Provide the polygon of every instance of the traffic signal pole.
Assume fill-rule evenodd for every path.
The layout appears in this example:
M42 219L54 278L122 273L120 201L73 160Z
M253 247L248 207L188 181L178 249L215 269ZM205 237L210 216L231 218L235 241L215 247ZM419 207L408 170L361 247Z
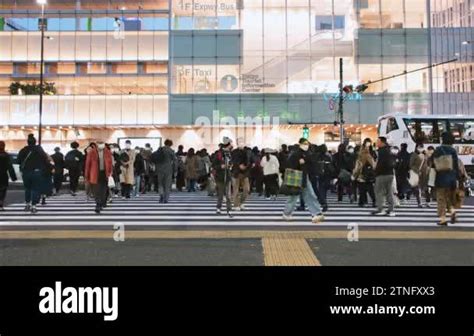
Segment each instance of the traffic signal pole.
M343 109L344 103L343 91L344 87L343 78L343 58L340 58L339 63L340 80L339 87L339 110L338 115L339 113L340 134L340 143L343 144L344 142L344 117L343 113L344 113Z

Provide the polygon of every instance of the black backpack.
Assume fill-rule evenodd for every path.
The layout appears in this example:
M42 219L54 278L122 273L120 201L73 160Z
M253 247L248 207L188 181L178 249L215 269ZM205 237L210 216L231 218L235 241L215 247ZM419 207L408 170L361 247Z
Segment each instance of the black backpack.
M166 158L165 153L163 147L160 147L159 149L152 154L151 159L153 163L157 164L161 164L165 162Z
M372 183L375 182L375 172L371 164L367 163L363 166L361 174L363 178L366 182Z

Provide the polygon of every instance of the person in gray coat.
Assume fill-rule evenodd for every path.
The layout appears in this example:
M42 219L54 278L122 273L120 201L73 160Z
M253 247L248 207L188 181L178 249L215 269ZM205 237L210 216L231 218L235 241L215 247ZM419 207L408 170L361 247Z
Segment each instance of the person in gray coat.
M167 139L164 143L164 146L160 148L151 155L151 160L155 165L156 173L158 178L158 182L160 197L159 203L168 203L172 185L173 179L176 174L177 164L177 160L176 155L174 151L171 147L173 144L171 140Z

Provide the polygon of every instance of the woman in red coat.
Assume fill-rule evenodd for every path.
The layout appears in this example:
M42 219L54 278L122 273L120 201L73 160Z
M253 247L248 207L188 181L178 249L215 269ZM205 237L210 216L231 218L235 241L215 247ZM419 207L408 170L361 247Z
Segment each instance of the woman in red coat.
M96 146L92 145L88 151L85 166L85 173L84 175L86 180L91 186L95 198L96 204L95 212L99 214L102 209L106 207L107 194L108 188L108 178L112 175L113 163L111 151L106 147L104 142L99 141Z

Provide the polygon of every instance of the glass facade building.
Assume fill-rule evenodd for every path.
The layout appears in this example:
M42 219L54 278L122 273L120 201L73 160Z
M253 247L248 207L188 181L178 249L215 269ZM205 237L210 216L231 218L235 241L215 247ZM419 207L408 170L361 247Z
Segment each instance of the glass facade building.
M345 104L346 123L361 126L375 124L378 116L392 112L419 114L474 114L473 25L474 0L145 0L139 1L91 0L49 0L46 8L45 79L51 89L44 101L43 124L54 130L81 128L82 138L115 137L113 130L121 129L121 136L147 137L152 129L164 136L173 130L192 126L203 117L213 118L217 110L220 117L278 117L281 124L332 124L336 116L331 103L337 97L339 78L339 59L343 57L344 83L356 85L453 59L458 61L431 69L427 69L374 84L362 95L354 94ZM1 0L0 5L0 125L4 126L5 138L15 139L17 131L38 125L38 95L33 92L39 80L40 41L40 9L34 0ZM57 140L57 135L51 134L51 141Z

